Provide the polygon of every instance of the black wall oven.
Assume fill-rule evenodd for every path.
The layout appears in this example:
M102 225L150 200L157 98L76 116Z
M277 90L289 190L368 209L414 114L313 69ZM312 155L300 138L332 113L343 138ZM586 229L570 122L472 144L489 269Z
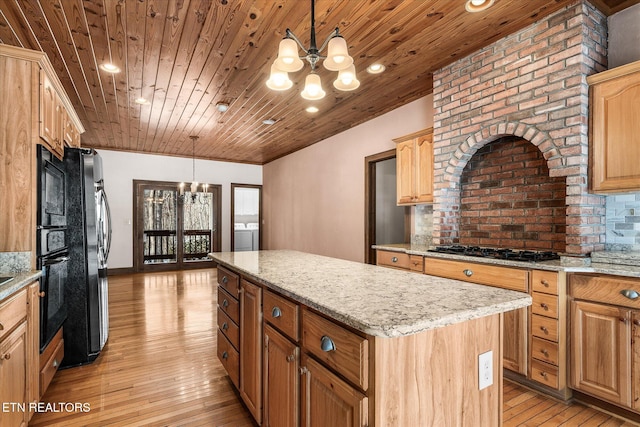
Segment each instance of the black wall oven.
M37 258L38 268L42 270L41 285L41 291L45 293L41 302L40 315L40 351L43 351L63 324L67 316L67 306L65 300L65 284L68 274L69 253L68 249L66 188L67 182L64 164L43 146L39 145L37 150L38 156L38 198L37 229Z

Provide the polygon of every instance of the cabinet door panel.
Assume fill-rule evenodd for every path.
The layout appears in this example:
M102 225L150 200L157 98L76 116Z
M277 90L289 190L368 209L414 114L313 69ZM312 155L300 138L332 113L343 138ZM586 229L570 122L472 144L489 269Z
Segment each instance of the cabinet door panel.
M514 371L523 375L527 375L527 319L528 317L526 308L504 312L503 345L503 364L504 368Z
M303 427L363 427L368 425L368 398L309 357L303 355L302 398L303 404L301 418Z
M621 405L630 406L631 386L630 376L631 372L631 320L630 311L625 309L580 301L571 301L571 323L572 386L576 389L595 396Z
M434 160L433 155L433 133L416 138L415 146L416 154L416 165L415 194L417 203L427 203L433 201L433 164Z
M23 403L27 402L27 391L26 387L28 382L26 365L27 351L27 346L26 333L27 329L26 322L24 322L0 343L0 401L3 402ZM0 425L10 427L25 426L28 412L15 410L13 411L0 411Z
M299 385L299 347L293 344L269 325L264 325L264 400L264 427L294 427L299 425L300 390Z
M635 311L632 313L633 317L633 322L632 331L633 335L632 348L632 377L631 375L632 383L632 403L634 411L640 411L640 312Z
M241 283L240 302L240 389L240 394L256 421L260 424L262 417L262 288L243 279Z
M396 154L397 193L397 204L409 204L413 203L415 185L414 178L415 161L414 144L413 140L397 143Z

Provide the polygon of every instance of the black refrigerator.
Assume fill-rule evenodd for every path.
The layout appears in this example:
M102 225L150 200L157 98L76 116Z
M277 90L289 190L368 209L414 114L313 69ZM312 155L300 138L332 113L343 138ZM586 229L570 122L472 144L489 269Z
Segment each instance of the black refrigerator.
M68 276L65 291L67 306L67 318L63 326L64 348L64 357L61 367L75 366L93 362L98 356L107 341L109 324L108 317L108 298L107 259L109 251L111 232L109 209L104 186L102 160L96 150L80 149L65 149L65 166L67 174L67 218L69 257Z

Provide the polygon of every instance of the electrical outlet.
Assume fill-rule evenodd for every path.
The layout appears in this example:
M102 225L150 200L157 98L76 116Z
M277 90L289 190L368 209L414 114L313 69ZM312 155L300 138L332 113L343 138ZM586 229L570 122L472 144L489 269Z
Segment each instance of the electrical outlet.
M478 358L479 367L478 372L478 383L479 391L490 386L493 384L493 370L492 351L488 351L479 355Z

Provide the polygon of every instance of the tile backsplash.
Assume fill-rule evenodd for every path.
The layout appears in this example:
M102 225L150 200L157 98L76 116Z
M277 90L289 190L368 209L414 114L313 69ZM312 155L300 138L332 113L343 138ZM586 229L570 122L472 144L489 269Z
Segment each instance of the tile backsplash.
M629 193L614 195L610 195L606 197L606 239L605 250L631 250L636 251L640 250L640 192L638 193Z

